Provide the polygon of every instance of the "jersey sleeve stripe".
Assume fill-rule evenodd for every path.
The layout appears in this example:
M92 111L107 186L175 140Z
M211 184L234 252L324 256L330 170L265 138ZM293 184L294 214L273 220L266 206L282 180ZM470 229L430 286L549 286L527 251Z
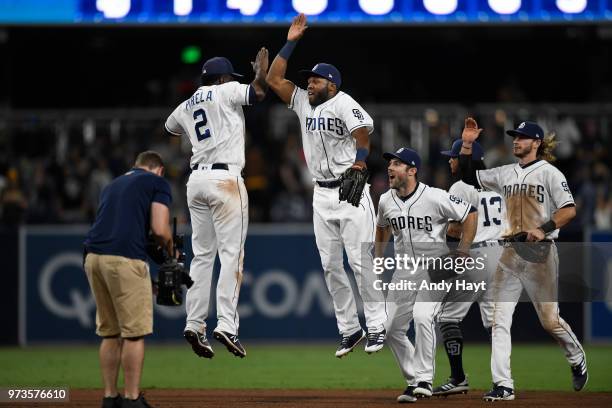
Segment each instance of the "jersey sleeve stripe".
M167 124L164 124L165 129L167 132L172 134L173 135L177 136L181 136L184 134L180 133L176 133L178 132L172 130L168 128Z
M293 109L294 105L294 100L298 90L298 88L296 85L292 94L290 102L288 106L291 109Z
M466 210L466 211L462 218L461 217L461 222L463 223L467 217L470 212L470 211L472 207L470 204L468 204Z
M479 174L480 170L477 170L476 173L476 178L479 185L481 189L486 190L488 189L482 184Z
M574 204L575 206L575 202L572 198L572 200L568 200L562 204L558 206L559 209L565 207L563 206L567 206L569 204Z
M245 105L250 105L249 102L249 95L250 85L249 85L245 87Z
M373 130L373 123L362 123L364 124L359 124L355 126L351 129L350 128L349 133L350 133L354 132L352 131L361 127L368 127L371 129L370 132L370 134Z

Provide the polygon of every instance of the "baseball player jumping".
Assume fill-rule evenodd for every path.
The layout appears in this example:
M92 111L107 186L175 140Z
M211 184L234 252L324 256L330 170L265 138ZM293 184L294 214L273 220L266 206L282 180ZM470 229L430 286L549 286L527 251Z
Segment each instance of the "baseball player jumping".
M513 152L520 162L485 170L475 170L471 158L474 142L482 130L473 118L467 118L462 136L463 141L460 158L461 180L478 188L494 191L503 196L506 203L512 241L526 241L532 244L512 244L505 247L496 270L493 287L495 302L492 339L492 365L493 387L483 398L489 401L514 399L514 387L510 367L511 340L510 331L514 309L524 287L532 302L543 328L551 334L562 348L571 367L574 391L583 390L588 378L585 352L571 328L560 316L557 295L558 255L554 240L558 237L559 229L568 223L576 214L574 199L563 174L548 161L553 160L554 136L546 136L540 126L533 122L522 122L516 129L505 132L513 138ZM537 256L528 255L531 249L536 249Z
M242 107L263 100L267 91L265 79L269 63L267 49L261 47L253 64L255 78L250 85L236 82L242 75L235 73L231 62L223 57L212 58L204 63L202 73L202 84L191 97L177 107L167 119L164 127L173 136L187 135L192 145L192 154L190 165L192 171L187 184L187 197L193 232L192 236L193 258L190 269L190 275L194 283L185 296L187 316L184 336L198 356L211 358L215 355L206 337L206 319L208 315L210 291L214 263L217 252L220 258L221 269L216 290L218 323L212 334L233 354L242 358L247 355L238 338L239 319L237 308L243 270L244 248L248 223L248 196L241 173L245 163L245 122Z
M313 220L316 242L320 255L326 283L332 298L339 331L342 337L340 345L334 354L339 358L345 356L366 337L358 318L355 298L343 265L343 247L346 252L350 266L354 273L359 290L364 302L364 311L367 328L367 343L364 351L369 353L378 351L383 347L386 333L384 326L386 316L384 298L381 293L364 295L364 282L370 280L372 274L372 255L369 251L374 241L374 209L368 188L366 187L357 206L339 200L340 177L349 169L364 169L369 151L369 135L373 130L373 120L352 97L339 90L342 82L340 72L332 65L325 63L316 64L312 70L300 71L308 82L307 89L301 89L285 78L288 60L299 40L307 29L305 16L301 14L294 18L287 35L287 42L273 61L266 79L270 87L298 116L302 132L302 141L308 167L315 180L313 200Z
M433 389L433 396L446 396L454 394L465 393L469 390L468 380L463 368L462 354L463 350L463 340L460 323L465 317L474 300L478 300L483 324L490 334L491 329L494 303L490 297L492 291L477 294L473 294L463 301L453 302L448 302L438 320L438 324L441 332L445 350L450 364L451 375L445 383ZM461 180L457 180L449 189L449 193L460 198L478 209L478 225L472 249L476 249L486 256L487 265L486 270L487 279L496 268L502 249L501 240L507 228L505 203L501 196L495 192L479 190ZM452 144L451 150L441 151L442 155L449 157L449 164L452 176L458 178L459 172L459 156L463 140L459 139ZM473 165L478 169L484 169L484 151L478 143L474 141L472 152ZM461 223L450 222L447 232L447 242L459 242L462 232Z
M462 224L463 231L457 250L467 253L475 235L477 226L477 210L466 202L440 189L434 188L418 181L421 159L413 149L401 148L394 153L386 153L382 156L389 161L388 172L390 189L381 196L378 209L375 254L377 258L382 257L389 238L393 233L395 257L406 255L415 259L424 255L436 257L448 252L445 239L445 233L449 218ZM444 301L434 301L425 290L402 289L398 292L388 292L387 297L389 319L386 325L388 332L387 342L397 361L408 384L404 393L397 398L398 402L416 402L419 389L431 396L431 384L433 377L433 350L435 346L434 318L443 310ZM429 280L425 267L416 267L412 271L396 268L393 277L393 282L410 281L415 282L418 288L421 282ZM413 348L406 335L410 322L414 318L415 324L415 348Z

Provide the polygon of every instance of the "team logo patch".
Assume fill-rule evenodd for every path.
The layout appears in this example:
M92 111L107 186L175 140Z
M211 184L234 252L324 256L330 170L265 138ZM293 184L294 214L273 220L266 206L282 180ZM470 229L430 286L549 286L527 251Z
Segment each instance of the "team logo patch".
M455 341L450 341L446 343L446 349L449 355L460 355L461 353L461 344Z
M359 109L353 109L352 112L355 117L359 120L363 121L364 120L364 116L363 115Z
M524 123L526 122L522 122L518 127L520 129L524 128L526 124Z

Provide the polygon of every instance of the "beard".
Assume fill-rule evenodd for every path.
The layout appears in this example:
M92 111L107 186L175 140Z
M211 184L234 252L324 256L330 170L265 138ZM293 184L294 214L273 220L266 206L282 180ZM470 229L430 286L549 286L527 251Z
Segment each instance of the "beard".
M533 148L533 144L530 144L530 145L522 149L518 148L520 149L517 151L514 150L516 149L513 149L513 153L515 157L520 158L522 158L530 154Z
M392 180L390 180L390 188L396 190L398 190L403 187L407 184L407 180L399 178L398 176L394 176L396 177Z
M327 101L329 96L329 92L327 88L327 87L322 90L321 91L314 94L311 101L309 101L311 106L317 106Z

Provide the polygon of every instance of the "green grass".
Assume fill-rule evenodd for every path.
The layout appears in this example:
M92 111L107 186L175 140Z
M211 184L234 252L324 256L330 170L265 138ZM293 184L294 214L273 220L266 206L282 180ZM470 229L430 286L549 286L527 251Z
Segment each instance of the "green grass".
M333 356L335 345L248 345L248 357L242 360L234 357L218 344L214 344L216 353L214 360L197 359L187 345L147 346L142 388L300 388L323 389L355 389L404 388L404 383L391 353L386 349L374 355L368 355L360 349L340 360ZM100 378L96 347L69 347L0 348L0 386L68 386L72 388L100 388ZM571 390L571 374L561 351L556 345L516 345L513 350L512 363L516 387L522 390ZM612 391L612 347L595 346L587 348L590 377L588 387L589 391ZM466 346L464 363L472 387L479 389L490 387L489 349L487 345L471 345ZM437 354L436 384L448 375L446 356L441 348Z

